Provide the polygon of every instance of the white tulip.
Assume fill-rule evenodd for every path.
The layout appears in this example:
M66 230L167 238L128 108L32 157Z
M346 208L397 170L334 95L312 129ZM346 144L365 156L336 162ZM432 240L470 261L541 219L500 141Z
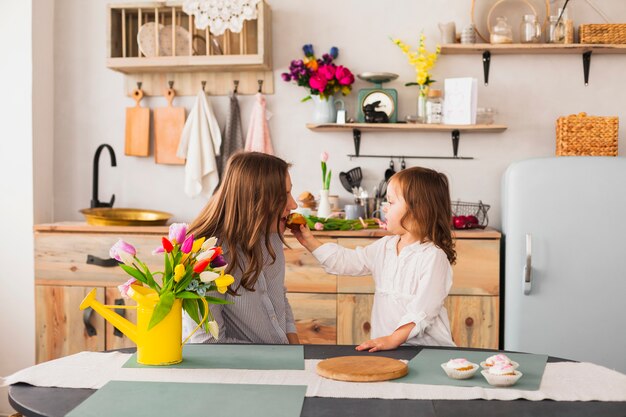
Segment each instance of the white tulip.
M209 331L211 335L215 340L219 340L219 327L216 321L209 321L208 324Z
M220 274L218 274L212 271L205 271L200 274L200 280L204 283L209 283L220 277Z
M211 237L204 242L201 247L202 250L207 250L207 249L215 247L217 243L217 238L215 237Z

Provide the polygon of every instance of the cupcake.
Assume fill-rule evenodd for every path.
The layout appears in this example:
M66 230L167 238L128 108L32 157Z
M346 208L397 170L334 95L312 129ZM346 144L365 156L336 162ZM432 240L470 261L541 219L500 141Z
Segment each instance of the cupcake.
M452 359L445 363L441 364L441 366L448 376L449 377L455 379L467 379L472 377L476 372L478 368L478 365L470 362L464 358L458 358L456 359Z
M490 369L494 364L498 363L511 364L516 370L519 365L517 362L513 361L504 354L498 354L489 357L484 361L479 364L484 369Z
M486 370L481 371L482 374L486 379L490 385L497 386L510 386L515 384L523 374L515 369L515 367L510 363L500 362L496 362Z

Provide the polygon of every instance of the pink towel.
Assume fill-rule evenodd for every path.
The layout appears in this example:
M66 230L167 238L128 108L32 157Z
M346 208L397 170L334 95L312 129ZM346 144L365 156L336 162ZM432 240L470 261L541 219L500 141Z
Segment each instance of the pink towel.
M251 116L249 127L247 134L245 146L245 151L253 151L260 152L272 155L274 154L267 120L266 103L265 97L261 93L257 93L255 97L256 101Z

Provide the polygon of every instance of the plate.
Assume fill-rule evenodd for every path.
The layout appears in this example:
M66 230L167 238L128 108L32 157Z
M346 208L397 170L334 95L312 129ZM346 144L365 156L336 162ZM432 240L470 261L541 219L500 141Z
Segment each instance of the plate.
M357 77L363 80L376 83L381 83L388 82L397 78L398 78L398 74L383 72L363 72L365 73L358 74Z
M175 56L190 56L190 39L189 32L184 28L177 25L174 29L176 43L175 52ZM161 56L173 56L172 52L173 38L173 30L171 25L166 25L159 30L159 48Z
M158 29L157 28L157 24L154 22L148 22L141 26L138 32L137 37L137 41L139 49L146 57L152 57L156 56L156 37L155 31L164 28L162 24L158 24Z

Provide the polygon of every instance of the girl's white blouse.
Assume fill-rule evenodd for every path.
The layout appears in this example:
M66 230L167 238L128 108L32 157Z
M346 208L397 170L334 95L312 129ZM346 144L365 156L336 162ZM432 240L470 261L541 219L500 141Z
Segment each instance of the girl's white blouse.
M443 304L452 286L452 269L444 251L431 242L423 243L417 242L403 248L398 256L396 248L399 240L398 235L384 237L367 246L348 249L333 243L325 243L312 253L324 267L327 273L342 275L372 275L375 283L375 293L371 321L371 339L391 335L399 327L409 323L416 323L405 343L409 345L423 345L456 346L452 340L447 312Z

